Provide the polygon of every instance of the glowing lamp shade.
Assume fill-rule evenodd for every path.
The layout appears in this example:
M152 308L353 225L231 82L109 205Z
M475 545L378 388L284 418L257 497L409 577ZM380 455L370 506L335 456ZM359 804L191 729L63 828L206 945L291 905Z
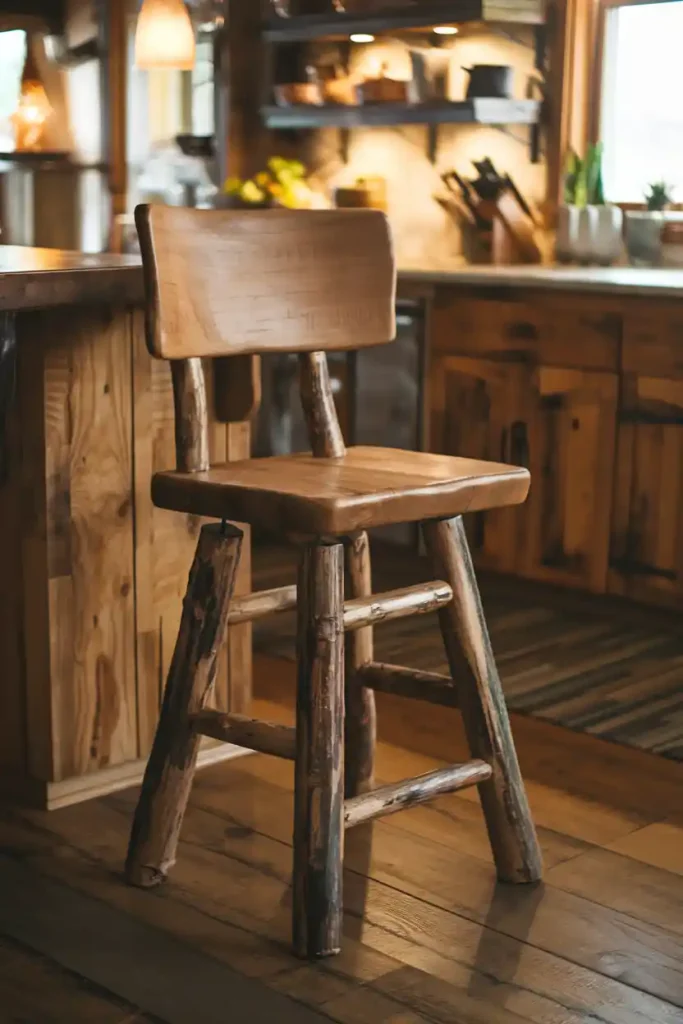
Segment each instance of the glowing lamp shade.
M137 23L135 41L135 63L139 69L159 69L192 70L195 60L195 40L191 21L183 0L143 0Z
M41 81L33 57L29 40L25 63L22 75L19 100L17 107L11 118L15 131L15 144L17 150L37 150L41 147L43 131L46 122L52 113L52 109Z

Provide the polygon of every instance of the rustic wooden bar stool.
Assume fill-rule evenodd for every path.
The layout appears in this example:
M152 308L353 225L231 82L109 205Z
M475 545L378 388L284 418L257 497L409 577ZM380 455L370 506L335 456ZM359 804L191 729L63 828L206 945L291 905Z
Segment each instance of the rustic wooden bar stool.
M341 942L343 829L468 785L478 785L499 880L532 883L541 876L541 858L521 776L460 514L518 503L526 498L530 479L525 469L474 460L371 447L344 448L330 390L325 351L386 343L394 334L395 269L386 218L376 211L209 211L139 206L136 215L146 275L148 342L152 355L172 360L176 414L177 470L153 477L153 501L162 508L222 520L201 528L158 728L135 816L127 862L130 883L149 887L162 880L172 865L195 766L201 734L295 760L293 942L297 955L315 958L337 952ZM205 391L201 357L277 350L301 352L301 393L313 452L209 466ZM296 605L298 677L295 729L205 708L227 622L247 621ZM473 760L373 790L375 730L374 689L461 708ZM419 521L439 580L373 596L366 527ZM230 520L264 525L301 544L298 585L230 599L242 535ZM451 677L378 663L373 658L373 625L381 621L438 609ZM344 553L348 599L344 601Z

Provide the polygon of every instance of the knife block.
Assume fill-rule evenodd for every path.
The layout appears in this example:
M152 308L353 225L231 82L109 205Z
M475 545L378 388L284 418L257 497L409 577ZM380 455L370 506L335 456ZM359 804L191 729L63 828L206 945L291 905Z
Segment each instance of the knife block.
M477 211L492 224L491 247L491 262L496 265L540 263L542 259L542 253L535 239L536 224L521 206L512 192L506 190L501 193L496 200L480 200Z

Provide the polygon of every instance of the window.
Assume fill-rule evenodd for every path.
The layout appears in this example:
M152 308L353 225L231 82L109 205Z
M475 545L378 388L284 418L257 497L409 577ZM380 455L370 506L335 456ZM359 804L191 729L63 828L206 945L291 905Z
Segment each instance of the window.
M632 3L627 6L609 6L605 15L602 88L601 137L604 143L604 181L606 197L613 202L641 202L649 183L662 180L674 187L674 199L683 202L683 58L681 47L683 36L683 0L664 0L664 2Z
M26 35L24 31L15 30L0 32L0 151L13 151L15 147L15 134L11 117L18 105L22 75L26 50Z

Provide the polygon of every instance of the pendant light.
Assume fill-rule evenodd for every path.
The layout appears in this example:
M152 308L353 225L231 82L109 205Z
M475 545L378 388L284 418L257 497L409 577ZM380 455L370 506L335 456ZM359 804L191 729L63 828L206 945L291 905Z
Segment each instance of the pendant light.
M191 70L195 60L195 41L191 20L183 0L143 0L137 23L135 41L135 63L139 69Z
M27 41L26 57L22 74L18 106L11 119L14 125L16 134L16 149L20 151L40 150L44 124L53 112L38 73L29 37Z

